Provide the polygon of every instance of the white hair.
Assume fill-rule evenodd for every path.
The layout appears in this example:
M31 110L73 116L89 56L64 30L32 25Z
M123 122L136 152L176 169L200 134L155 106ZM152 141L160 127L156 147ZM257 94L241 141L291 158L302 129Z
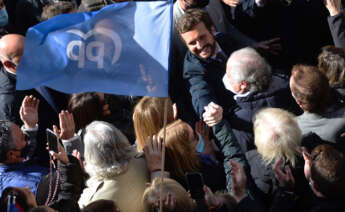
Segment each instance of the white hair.
M101 121L94 121L86 127L84 138L85 148L85 160L86 164L85 168L86 172L92 176L96 176L100 178L110 178L118 175L122 173L127 170L128 163L135 153L135 149L131 146L126 137L116 127L109 123Z
M232 53L227 63L227 70L231 69L230 73L232 77L236 83L240 83L241 81L245 81L249 86L249 91L252 92L261 91L267 88L271 79L271 67L266 61L255 49L248 47L236 51Z
M296 155L300 153L300 149L302 137L302 134L293 114L284 110L277 108L267 108L260 111L255 115L254 122L254 128L255 144L266 165L270 164L277 161L282 157L287 161L289 161L294 167L296 162Z

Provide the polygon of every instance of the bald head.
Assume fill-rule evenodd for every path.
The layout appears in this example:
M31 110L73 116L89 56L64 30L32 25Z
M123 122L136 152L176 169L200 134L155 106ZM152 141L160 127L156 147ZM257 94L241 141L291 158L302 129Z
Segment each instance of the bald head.
M16 72L16 67L18 64L23 54L25 37L21 35L15 34L10 34L3 36L0 40L0 59L4 66L9 70L13 72Z

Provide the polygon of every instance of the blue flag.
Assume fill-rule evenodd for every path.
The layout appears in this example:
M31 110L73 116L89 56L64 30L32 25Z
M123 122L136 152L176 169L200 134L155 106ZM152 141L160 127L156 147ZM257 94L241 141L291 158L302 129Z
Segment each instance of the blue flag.
M112 4L96 12L65 14L52 18L29 29L26 35L24 53L17 70L17 90L23 90L35 88L43 85L67 93L73 93L95 91L124 95L153 96L168 97L168 77L169 57L172 22L172 1L136 2L127 2Z

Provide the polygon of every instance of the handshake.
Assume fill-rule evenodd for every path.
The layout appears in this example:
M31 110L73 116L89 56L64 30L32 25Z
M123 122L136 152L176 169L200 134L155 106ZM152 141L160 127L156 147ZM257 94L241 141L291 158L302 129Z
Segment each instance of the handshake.
M204 108L205 112L204 112L202 116L203 116L203 120L207 125L211 127L219 123L223 118L223 108L219 105L216 104L212 102L211 102L206 106Z

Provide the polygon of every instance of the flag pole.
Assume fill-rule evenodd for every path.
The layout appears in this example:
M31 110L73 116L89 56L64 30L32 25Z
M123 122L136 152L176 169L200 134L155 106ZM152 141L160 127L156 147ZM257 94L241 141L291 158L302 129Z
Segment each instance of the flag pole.
M167 115L168 99L169 97L165 99L164 108L164 114L163 131L163 135L162 152L162 156L161 173L161 178L160 195L160 212L163 212L163 183L164 177L165 159L165 149L166 131Z

